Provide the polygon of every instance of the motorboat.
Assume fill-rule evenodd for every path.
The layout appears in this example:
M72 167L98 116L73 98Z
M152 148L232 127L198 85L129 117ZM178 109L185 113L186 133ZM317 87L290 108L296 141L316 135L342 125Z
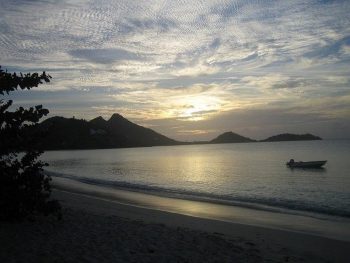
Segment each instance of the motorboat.
M291 168L320 168L324 165L326 164L327 160L317 161L309 161L305 162L301 161L295 162L294 159L291 159L290 161L286 163L287 166Z

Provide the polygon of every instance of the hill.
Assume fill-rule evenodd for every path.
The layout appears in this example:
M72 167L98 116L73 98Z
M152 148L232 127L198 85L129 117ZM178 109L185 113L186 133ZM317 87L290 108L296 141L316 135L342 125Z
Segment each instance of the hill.
M119 114L113 114L110 119L106 120L100 116L90 121L80 119L59 117L58 116L47 119L38 125L38 129L46 134L42 140L42 148L46 150L77 149L90 149L140 147L156 146L201 144L230 143L257 142L257 141L232 132L226 132L220 135L211 141L189 142L186 143L177 141L158 133L151 129L140 126L128 120ZM322 140L320 137L309 134L298 135L285 133L270 137L261 142L289 141L310 140Z
M179 144L178 142L154 131L148 128L143 127L131 122L118 114L113 114L110 119L106 121L102 117L98 117L90 121L74 119L75 118L53 117L48 119L39 124L38 128L46 133L42 141L42 145L43 149L48 149L52 150L61 149L85 149L108 148L131 147L156 146L163 145L174 145Z
M256 141L249 138L248 138L232 132L231 130L230 132L226 132L220 135L214 139L209 142L212 143L235 143L250 142L254 142Z
M294 134L284 133L286 134L281 134L273 136L270 137L264 140L261 141L263 142L267 142L286 141L294 141L311 140L321 140L323 139L319 137L311 134L305 134L297 135L299 134Z

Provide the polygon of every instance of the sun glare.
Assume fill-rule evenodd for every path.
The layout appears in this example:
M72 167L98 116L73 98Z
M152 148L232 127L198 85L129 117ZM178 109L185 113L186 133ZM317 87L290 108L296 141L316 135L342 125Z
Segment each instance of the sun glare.
M195 97L187 98L180 103L182 103L181 108L182 106L179 116L189 121L197 121L206 119L207 117L220 109L220 104L217 98L206 96L197 96Z

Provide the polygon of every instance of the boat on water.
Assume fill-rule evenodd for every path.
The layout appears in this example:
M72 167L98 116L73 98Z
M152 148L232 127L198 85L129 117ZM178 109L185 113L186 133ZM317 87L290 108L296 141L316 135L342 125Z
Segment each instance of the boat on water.
M326 164L327 160L319 161L312 161L302 162L304 161L295 162L294 159L291 159L290 161L286 163L287 166L291 168L321 168L322 166Z

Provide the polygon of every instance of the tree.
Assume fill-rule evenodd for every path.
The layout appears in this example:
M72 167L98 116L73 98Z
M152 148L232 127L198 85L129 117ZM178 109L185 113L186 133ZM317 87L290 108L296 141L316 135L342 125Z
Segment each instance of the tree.
M61 217L61 208L58 201L49 199L51 191L50 184L51 177L43 173L43 167L49 165L37 159L44 152L39 148L40 139L43 134L39 130L35 128L41 118L50 112L39 105L25 109L21 106L14 111L9 110L13 102L12 100L5 100L1 97L0 102L0 220L18 220L26 218L27 216L40 213L45 215L54 214ZM18 90L30 89L36 87L44 82L50 82L51 76L44 72L40 75L37 73L18 74L12 73L2 70L0 65L0 96L4 96L9 93Z

